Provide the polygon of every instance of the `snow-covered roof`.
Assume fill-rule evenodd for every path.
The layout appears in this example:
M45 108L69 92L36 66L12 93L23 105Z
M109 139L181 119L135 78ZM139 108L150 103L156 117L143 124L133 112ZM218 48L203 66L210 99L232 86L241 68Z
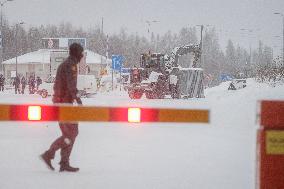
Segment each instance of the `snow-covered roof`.
M89 50L85 50L86 54L87 52L86 63L89 64L99 64L101 63L101 59L103 64L109 63L107 64L111 65L112 60L110 59L106 59L106 57L101 55Z
M38 50L33 52L27 53L17 57L17 63L20 64L33 64L46 63L50 63L50 56L52 51L60 51L64 52L64 50L44 49L40 49ZM86 62L88 64L100 64L102 59L102 63L105 64L106 64L106 58L106 57L100 55L92 51L86 49L85 52L87 53ZM9 59L3 62L3 64L15 64L16 62L16 58L11 58L13 59ZM108 59L107 61L110 65L111 62L111 59Z

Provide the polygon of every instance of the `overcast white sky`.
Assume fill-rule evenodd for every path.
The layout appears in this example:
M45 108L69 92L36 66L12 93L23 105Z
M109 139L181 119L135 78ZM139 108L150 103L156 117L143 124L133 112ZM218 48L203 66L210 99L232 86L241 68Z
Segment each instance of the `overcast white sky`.
M222 46L225 46L227 38L231 38L235 44L238 43L243 47L248 48L250 43L255 47L259 38L271 46L279 46L274 49L275 54L280 52L280 48L282 48L282 39L273 37L277 35L282 36L282 21L280 16L272 13L281 11L284 15L284 0L148 0L69 0L13 0L13 2L6 3L3 8L4 13L11 23L22 21L26 22L29 27L29 25L52 24L57 24L63 21L69 22L76 26L81 26L86 29L97 25L101 25L101 18L104 17L104 32L109 34L114 33L118 33L121 27L126 28L128 33L136 33L147 36L147 27L146 20L156 20L160 22L152 24L150 30L156 33L162 34L169 30L176 32L183 27L201 24L213 26L217 29ZM254 30L249 37L246 33L240 30L242 28L252 29Z

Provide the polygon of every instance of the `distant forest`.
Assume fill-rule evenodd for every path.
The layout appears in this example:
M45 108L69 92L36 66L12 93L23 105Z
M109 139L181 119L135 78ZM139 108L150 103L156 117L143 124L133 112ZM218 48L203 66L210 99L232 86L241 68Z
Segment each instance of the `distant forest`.
M36 27L32 27L28 28L19 24L10 25L7 19L4 19L2 32L3 40L3 61L13 57L17 54L18 56L29 52L35 51L42 48L41 38L72 37L81 37L87 39L87 48L99 54L106 55L108 45L108 55L119 54L125 57L124 67L131 67L135 65L139 65L139 57L141 53L152 51L169 54L175 46L180 46L192 43L199 43L200 34L199 27L187 27L183 28L177 33L167 32L163 35L155 35L152 33L150 41L147 37L127 33L125 29L121 28L118 34L104 34L99 26L87 30L75 27L70 23L62 23L58 25L43 25ZM217 34L214 28L209 29L205 29L203 35L203 49L202 66L207 76L212 78L214 84L219 83L219 76L222 74L236 75L245 72L248 76L252 76L259 67L274 67L276 62L273 62L272 48L264 44L260 41L257 49L252 49L251 53L242 47L236 45L229 39L227 43L226 50L221 50ZM185 60L181 62L182 67L187 67ZM18 50L16 53L16 40Z

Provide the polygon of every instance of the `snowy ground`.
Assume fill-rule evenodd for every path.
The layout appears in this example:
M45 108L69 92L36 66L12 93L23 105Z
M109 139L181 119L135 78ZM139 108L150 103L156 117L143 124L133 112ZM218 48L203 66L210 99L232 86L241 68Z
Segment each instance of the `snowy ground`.
M170 107L210 109L210 124L163 124L155 123L151 124L105 123L80 123L80 131L71 158L71 164L80 167L80 173L62 173L49 171L38 159L38 155L46 150L54 139L61 135L56 123L0 122L0 188L7 189L16 189L21 188L36 189L40 188L67 189L90 188L111 189L115 188L122 189L189 189L248 189L255 188L256 131L258 127L256 120L257 101L263 99L284 99L284 85L270 87L266 84L259 84L249 79L248 87L237 91L227 91L228 83L224 83L217 87L205 90L206 99L174 100L170 99L158 100L148 100L144 97L140 100L130 100L126 93L118 91L111 93L99 94L93 99L83 99L83 103L89 105L119 106ZM0 94L0 103L32 103L51 104L51 98L44 99L36 95L15 95L12 90ZM59 152L53 162L58 171Z

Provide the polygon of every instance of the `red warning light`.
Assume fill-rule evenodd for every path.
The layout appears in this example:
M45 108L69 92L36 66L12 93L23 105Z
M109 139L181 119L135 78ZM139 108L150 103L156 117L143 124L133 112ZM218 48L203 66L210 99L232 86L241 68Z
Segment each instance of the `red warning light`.
M39 106L28 106L28 120L32 121L36 121L41 120L41 107Z
M139 108L128 108L128 122L136 123L141 122L141 109Z

